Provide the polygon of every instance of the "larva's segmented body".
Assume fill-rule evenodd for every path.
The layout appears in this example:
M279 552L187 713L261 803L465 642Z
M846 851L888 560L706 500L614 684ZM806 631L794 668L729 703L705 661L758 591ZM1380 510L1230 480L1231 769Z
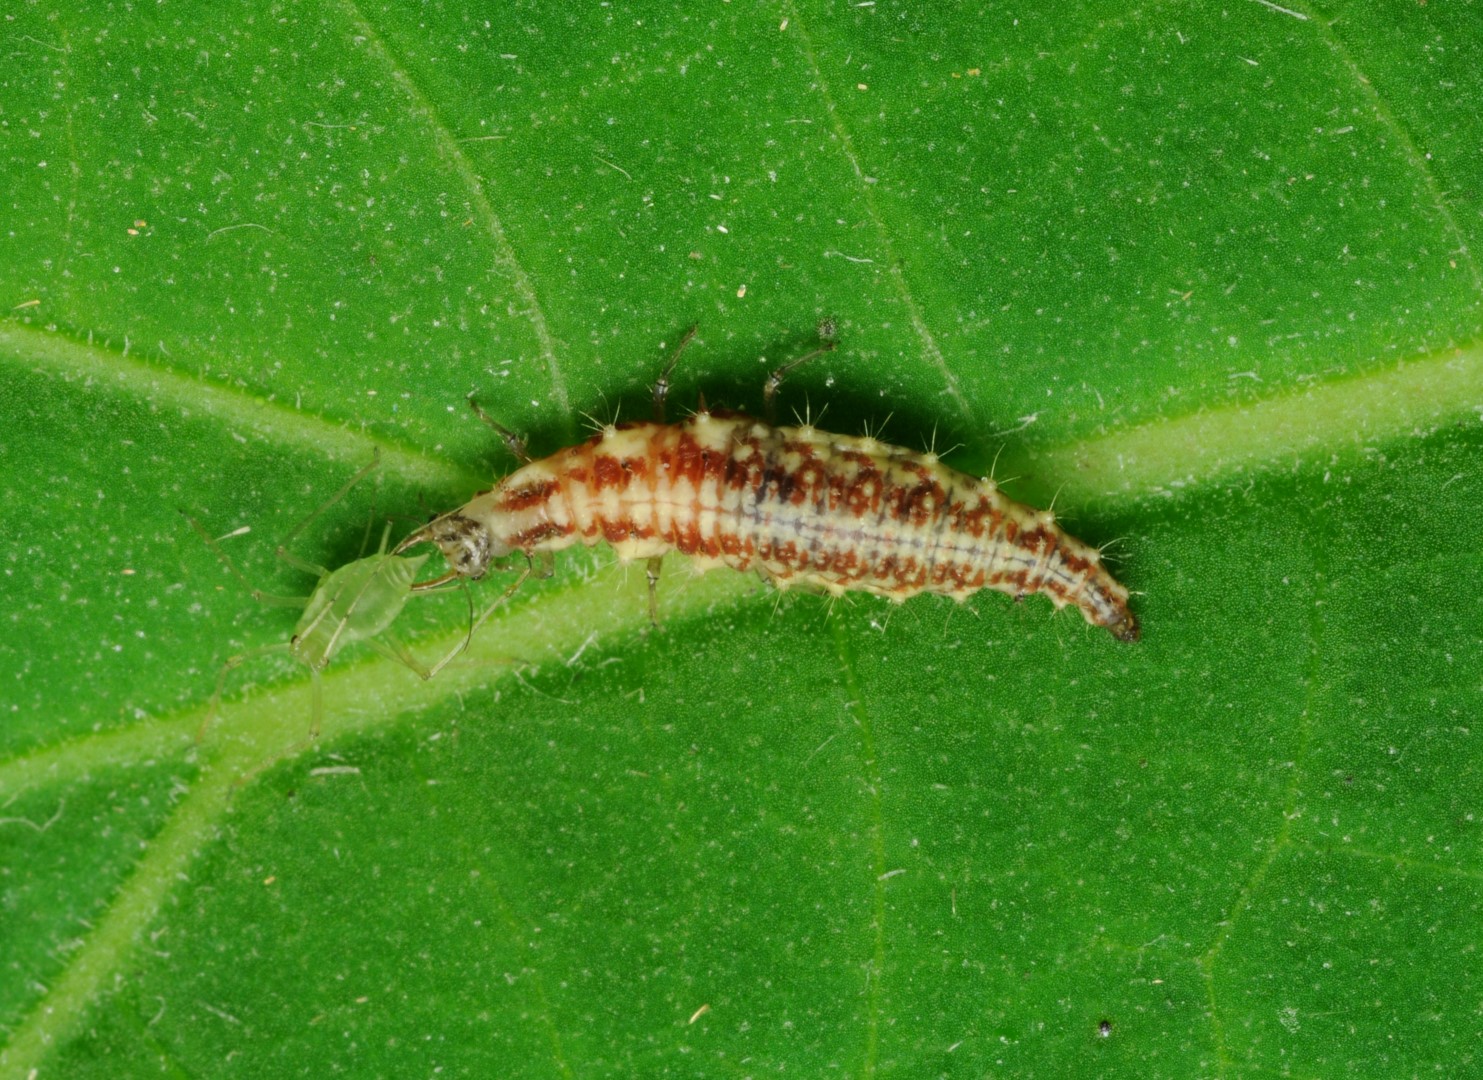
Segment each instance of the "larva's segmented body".
M457 575L480 578L493 560L516 551L528 555L607 541L625 561L682 552L703 568L755 569L780 588L807 584L837 594L858 589L900 601L924 591L961 599L985 587L1018 596L1044 592L1058 608L1069 604L1125 642L1139 639L1139 625L1127 606L1128 592L1103 567L1097 551L1061 531L1050 512L1034 510L1004 497L992 481L976 479L943 465L936 457L864 438L830 434L811 427L776 427L740 413L703 410L681 423L635 423L608 427L590 440L524 466L460 509L432 521L401 545L435 541Z

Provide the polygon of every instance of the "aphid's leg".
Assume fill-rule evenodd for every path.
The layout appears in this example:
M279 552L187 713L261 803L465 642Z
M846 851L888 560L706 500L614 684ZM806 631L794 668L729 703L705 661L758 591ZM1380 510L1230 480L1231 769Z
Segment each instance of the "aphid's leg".
M322 579L332 572L327 568L298 557L281 545L275 551L275 557L287 565L302 572ZM269 603L258 590L254 590L254 596L263 602Z
M657 588L659 583L664 555L656 555L648 558L646 568L646 573L648 585L648 606L651 625L658 627L657 606Z
M307 516L287 534L274 551L277 558L297 570L322 579L330 573L328 569L300 558L288 550L288 546L311 523L345 497L352 488L379 465L379 450L373 453L373 460L360 470L327 501ZM186 517L190 524L257 601L269 606L302 607L308 602L309 597L295 597L268 593L252 585L226 553L193 518Z
M247 661L259 656L290 651L290 645L286 642L256 648L234 655L227 660L220 669L206 715L199 726L195 738L197 744L203 741L207 728L217 716L226 681L228 674Z
M388 658L398 660L425 680L430 679L470 644L476 625L474 618L472 592L466 579L459 579L459 584L468 605L469 617L468 629L464 637L454 649L430 669L422 664L396 634L389 629L383 630L379 640L374 637L366 642L380 654Z
M385 524L382 537L378 546L377 555L386 555L389 544L389 540L393 525L393 521L389 520Z
M525 440L500 424L483 411L471 393L467 399L471 408L481 420L498 434L508 449L521 465L529 464L532 459L527 450Z
M402 641L391 630L384 630L379 637L365 639L367 645L384 658L399 662L410 669L425 680L432 677L433 672L419 661ZM467 637L458 646L451 655L456 655L467 646Z
M765 416L770 424L775 424L776 420L775 398L778 390L786 377L792 370L819 356L833 351L838 344L833 341L828 341L819 348L805 355L787 363L774 370L769 376L764 386L764 400Z
M695 336L698 328L698 324L690 327L686 332L653 387L653 400L654 420L658 423L665 423L665 403L670 387L670 377L681 355Z
M371 512L367 518L358 552L358 558L364 558L373 526L377 515L376 508L376 498L379 493L379 484L378 490L373 494ZM383 534L376 553L383 556L386 554L393 523L389 518L385 523Z
M317 740L320 734L324 712L322 678L318 668L308 665L311 676L311 724L309 736L310 740Z

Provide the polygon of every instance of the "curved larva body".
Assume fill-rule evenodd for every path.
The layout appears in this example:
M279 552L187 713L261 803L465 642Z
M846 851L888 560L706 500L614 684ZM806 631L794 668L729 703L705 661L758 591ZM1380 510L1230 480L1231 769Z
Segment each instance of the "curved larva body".
M806 427L778 428L741 414L704 411L679 424L635 423L609 428L586 442L524 466L458 510L437 519L404 543L437 542L454 572L480 578L494 559L515 551L529 554L606 541L627 561L681 551L702 568L755 569L782 589L795 584L819 587L835 594L859 589L900 601L925 591L962 599L985 587L1019 596L1044 592L1058 608L1073 603L1088 621L1127 641L1137 640L1140 628L1127 606L1128 591L1103 568L1097 551L1061 531L1051 513L1023 506L1003 496L994 484L943 466L933 455Z

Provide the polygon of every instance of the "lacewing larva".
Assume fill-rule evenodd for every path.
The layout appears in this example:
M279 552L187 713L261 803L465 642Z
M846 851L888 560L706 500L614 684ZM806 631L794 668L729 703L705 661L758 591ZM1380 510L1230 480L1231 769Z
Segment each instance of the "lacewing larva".
M387 658L403 664L425 679L431 679L463 651L477 626L493 609L493 605L475 622L471 605L469 630L461 642L429 668L419 661L390 629L412 596L434 591L435 585L417 582L417 576L429 555L404 556L387 551L391 525L387 523L377 553L357 559L332 571L302 559L288 550L288 545L317 518L335 504L378 465L374 458L327 502L298 524L275 550L276 557L292 567L317 578L317 585L309 596L286 596L267 593L252 586L217 542L193 518L188 520L204 541L261 604L303 609L290 640L252 649L230 657L221 667L208 712L197 734L198 741L216 713L228 674L247 660L283 652L307 668L312 678L312 737L318 736L324 711L320 672L346 647L360 641Z
M491 420L524 464L493 487L406 537L395 553L429 542L441 550L450 571L425 585L483 577L494 561L518 551L529 559L571 546L610 543L621 560L648 560L651 613L660 560L671 551L688 555L700 570L718 566L755 570L780 589L802 584L837 595L857 589L901 602L922 591L962 600L985 587L1021 597L1042 592L1059 608L1073 604L1087 620L1126 642L1140 639L1139 623L1128 607L1128 592L1104 567L1098 551L1061 530L1051 511L1030 508L1006 498L992 480L975 478L942 464L935 453L923 453L866 438L831 434L807 424L783 428L738 412L705 408L680 423L663 422L669 373L695 332L691 328L654 387L655 421L606 425L595 437L535 462L525 456L521 442ZM834 346L830 343L774 372L764 390L770 417L776 388L787 370Z

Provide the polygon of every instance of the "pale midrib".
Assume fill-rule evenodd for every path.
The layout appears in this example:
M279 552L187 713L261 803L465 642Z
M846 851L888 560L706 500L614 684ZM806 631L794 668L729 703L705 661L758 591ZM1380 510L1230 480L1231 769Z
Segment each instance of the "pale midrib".
M1062 502L1126 502L1220 480L1236 474L1413 436L1450 418L1483 409L1483 350L1472 346L1258 401L1128 428L1039 453L1032 461L1037 486L1060 487ZM210 763L69 962L0 1053L0 1071L24 1076L63 1040L110 981L225 808L236 778L301 746L310 710L308 684L302 682L223 709L203 751ZM336 738L385 723L402 712L488 682L517 664L558 662L587 643L596 624L611 638L638 632L646 620L645 575L615 567L550 592L483 627L466 657L426 687L408 671L381 660L339 666L326 675L325 693ZM218 386L20 325L0 323L0 360L56 373L102 379L140 398L218 417L279 445L305 446L351 461L364 461L375 444L369 437ZM116 766L154 756L172 746L186 754L201 710L32 752L0 765L0 792L66 781L106 762ZM678 621L739 601L757 586L742 574L714 573L683 582L661 605L666 619ZM428 484L457 485L468 477L420 456L387 447L387 467ZM457 635L418 645L437 656Z
M62 333L14 321L0 320L0 365L57 375L65 380L84 380L162 409L174 409L183 416L212 417L227 429L273 447L303 450L330 461L354 467L364 466L378 450L384 468L414 484L433 489L476 489L488 480L421 453L379 441L360 430L299 411L282 402L264 399L236 386L168 368L108 344L77 340Z
M198 751L192 742L205 708L119 732L87 737L0 765L0 791L16 791L67 781L93 770L159 756L172 748L181 755L195 752L207 759L200 779L178 804L162 831L151 842L78 949L0 1052L0 1076L25 1076L42 1066L49 1050L61 1044L110 983L166 897L184 876L197 850L210 839L235 785L305 746L311 707L308 680L221 708ZM612 565L588 579L576 580L542 594L536 604L485 624L467 652L428 685L398 664L380 660L338 665L323 676L328 733L337 739L383 724L390 718L486 683L520 665L567 663L600 624L612 635L635 633L648 622L645 573ZM682 619L718 606L731 606L758 587L756 580L737 574L710 574L688 580L676 567L668 567L662 609L668 619ZM437 640L420 642L416 649L430 657L446 651L462 634L451 633Z
M1319 463L1403 439L1423 436L1458 417L1483 415L1483 347L1472 345L1400 362L1390 367L1282 393L1273 397L1137 425L1021 457L1007 453L998 470L1031 473L1035 492L1058 492L1066 505L1134 502L1227 481L1238 475Z

